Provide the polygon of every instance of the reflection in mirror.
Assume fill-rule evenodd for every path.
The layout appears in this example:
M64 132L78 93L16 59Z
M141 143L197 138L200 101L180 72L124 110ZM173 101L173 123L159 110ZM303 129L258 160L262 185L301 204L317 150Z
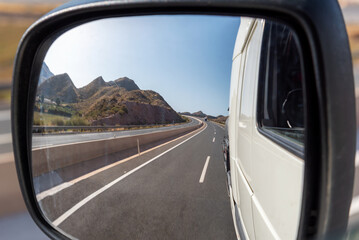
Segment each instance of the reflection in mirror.
M275 238L291 239L296 237L300 218L304 162L304 112L302 83L304 74L297 40L293 31L285 25L265 20L239 17L182 15L170 16L163 15L101 19L72 28L55 40L47 52L40 73L34 109L32 148L33 184L40 210L51 225L69 237L81 239L235 239L240 237L264 239Z

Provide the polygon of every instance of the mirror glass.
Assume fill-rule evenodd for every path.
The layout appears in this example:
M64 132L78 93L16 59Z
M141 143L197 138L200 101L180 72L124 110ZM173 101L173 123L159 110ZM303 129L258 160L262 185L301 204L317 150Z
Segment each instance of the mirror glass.
M301 211L304 164L304 123L305 109L303 95L304 70L298 41L294 31L283 23L266 20L243 17L193 15L155 15L149 16L107 18L86 23L66 31L53 42L44 59L38 82L34 107L32 145L32 168L34 192L43 216L56 229L71 238L82 239L235 239L243 236L252 239L296 239Z

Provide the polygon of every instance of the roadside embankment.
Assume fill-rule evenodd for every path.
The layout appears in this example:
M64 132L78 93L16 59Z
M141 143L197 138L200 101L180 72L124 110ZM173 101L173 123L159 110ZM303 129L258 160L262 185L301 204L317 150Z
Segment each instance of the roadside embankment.
M32 152L32 165L34 178L42 174L90 160L96 158L123 151L135 148L139 148L162 140L186 134L199 128L204 124L202 123L196 125L182 128L156 132L133 136L123 137L111 139L99 140L84 142L60 145L51 147L34 149Z

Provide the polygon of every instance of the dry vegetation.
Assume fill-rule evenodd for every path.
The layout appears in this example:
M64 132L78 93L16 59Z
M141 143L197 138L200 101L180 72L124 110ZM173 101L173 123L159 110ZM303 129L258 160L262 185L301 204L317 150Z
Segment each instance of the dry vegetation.
M58 5L50 4L31 4L9 3L0 3L0 85L10 85L12 76L12 71L14 59L17 47L20 40L22 36L28 27L40 17L54 8Z
M35 18L45 14L46 13L55 8L59 5L57 4L51 4L47 3L35 4L15 3L1 3L0 1L0 11L1 13L5 13L13 15L25 16L25 15L29 16L33 16Z
M9 88L11 83L13 67L13 64L18 44L22 36L28 27L43 15L58 6L53 4L32 4L10 3L0 3L0 86L6 88L0 90L0 104L4 103L6 104L10 104L10 90Z

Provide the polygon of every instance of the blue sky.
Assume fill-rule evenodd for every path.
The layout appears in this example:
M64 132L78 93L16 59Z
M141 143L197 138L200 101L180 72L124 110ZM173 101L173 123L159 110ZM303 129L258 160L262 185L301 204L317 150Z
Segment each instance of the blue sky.
M232 58L235 41L240 21L238 17L174 15L170 16L150 16L103 19L85 24L68 31L55 41L49 50L45 58L46 63L54 74L68 73L77 88L86 85L97 77L102 76L106 82L126 76L134 80L139 87L144 90L153 90L161 94L168 103L177 111L181 112L185 111L194 112L200 110L211 115L227 115Z

